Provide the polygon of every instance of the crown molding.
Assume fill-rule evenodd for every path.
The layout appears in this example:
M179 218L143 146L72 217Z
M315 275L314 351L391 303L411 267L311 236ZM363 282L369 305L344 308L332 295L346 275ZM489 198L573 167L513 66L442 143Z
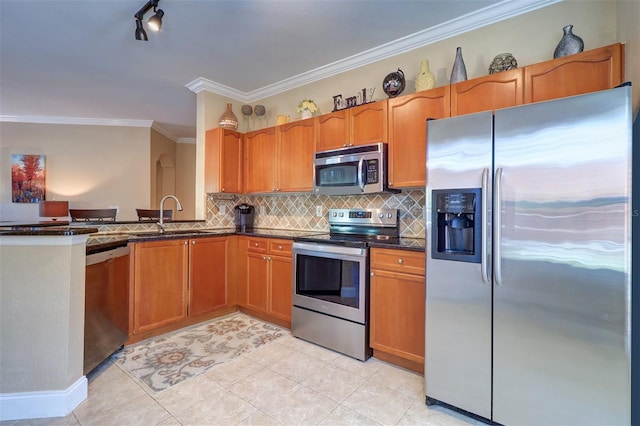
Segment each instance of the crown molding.
M177 143L191 144L195 144L196 142L196 138L192 138L180 137L179 139L178 137Z
M246 103L250 103L351 70L376 62L486 26L560 2L565 0L505 0L496 4L433 27L376 47L315 69L286 79L250 92L242 92L202 77L196 79L186 85L188 89L196 93L207 91Z
M136 127L151 127L154 122L150 120L118 119L91 118L75 117L40 116L22 116L0 115L0 122L32 123L41 124L53 124L76 125L90 125L113 126Z

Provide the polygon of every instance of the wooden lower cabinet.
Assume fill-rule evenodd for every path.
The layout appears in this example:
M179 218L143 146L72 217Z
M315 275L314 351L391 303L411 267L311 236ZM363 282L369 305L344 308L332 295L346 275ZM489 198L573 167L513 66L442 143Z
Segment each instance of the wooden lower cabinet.
M189 249L189 316L192 317L210 313L227 306L228 302L227 284L228 280L227 273L227 258L229 238L205 238L190 240Z
M425 253L391 249L371 248L370 315L370 345L374 350L374 357L420 372L424 372L425 332Z
M188 240L179 239L136 243L132 244L133 274L132 286L133 292L133 315L130 315L132 329L130 334L139 334L183 321L187 318L188 260Z
M130 310L129 343L218 316L223 315L236 309L233 303L229 303L230 295L228 284L228 249L231 237L212 237L214 238L174 239L135 243L131 244L131 271Z
M245 294L244 303L240 301L240 305L246 308L248 312L283 326L290 327L292 299L292 241L288 240L248 237L246 241L247 252L246 257L246 290L237 292Z

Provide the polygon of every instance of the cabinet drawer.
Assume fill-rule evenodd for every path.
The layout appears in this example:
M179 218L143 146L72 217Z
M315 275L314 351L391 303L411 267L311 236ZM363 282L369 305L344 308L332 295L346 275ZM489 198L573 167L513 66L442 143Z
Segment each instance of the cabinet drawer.
M284 240L269 240L269 253L275 255L285 255L292 256L292 241Z
M425 253L412 251L375 248L371 248L371 269L382 269L395 272L420 275L425 275Z
M269 240L261 238L248 238L247 247L247 252L257 253L261 253L266 254L268 250L268 244Z

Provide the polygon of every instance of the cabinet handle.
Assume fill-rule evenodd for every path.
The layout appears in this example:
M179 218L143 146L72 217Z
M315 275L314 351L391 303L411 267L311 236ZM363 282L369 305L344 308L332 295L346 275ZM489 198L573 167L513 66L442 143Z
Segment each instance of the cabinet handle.
M280 250L284 249L283 248L282 245L279 245L278 248Z
M184 245L188 245L189 241L187 240L185 240L184 243Z
M270 261L271 261L271 257L269 256L267 256L267 260Z
M403 259L402 258L398 258L398 264L403 264Z
M267 259L266 256L262 256L262 259L265 260Z
M258 243L254 243L254 246L257 247L260 245Z
M221 192L225 192L225 189L223 188L222 187Z
M196 241L194 240L192 240L192 245L195 245Z
M372 270L370 273L370 277L373 277L375 274Z

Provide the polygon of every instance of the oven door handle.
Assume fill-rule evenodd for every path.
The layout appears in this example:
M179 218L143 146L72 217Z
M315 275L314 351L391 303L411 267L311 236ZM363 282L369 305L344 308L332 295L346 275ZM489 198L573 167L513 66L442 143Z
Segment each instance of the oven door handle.
M361 190L361 192L365 192L365 182L363 174L363 170L364 158L360 158L359 162L358 163L358 184Z
M322 257L323 252L324 253L336 254L366 257L366 249L362 248L348 247L330 244L322 244L298 242L294 242L293 246L294 256L299 251L304 251L306 254L312 252L313 256Z

